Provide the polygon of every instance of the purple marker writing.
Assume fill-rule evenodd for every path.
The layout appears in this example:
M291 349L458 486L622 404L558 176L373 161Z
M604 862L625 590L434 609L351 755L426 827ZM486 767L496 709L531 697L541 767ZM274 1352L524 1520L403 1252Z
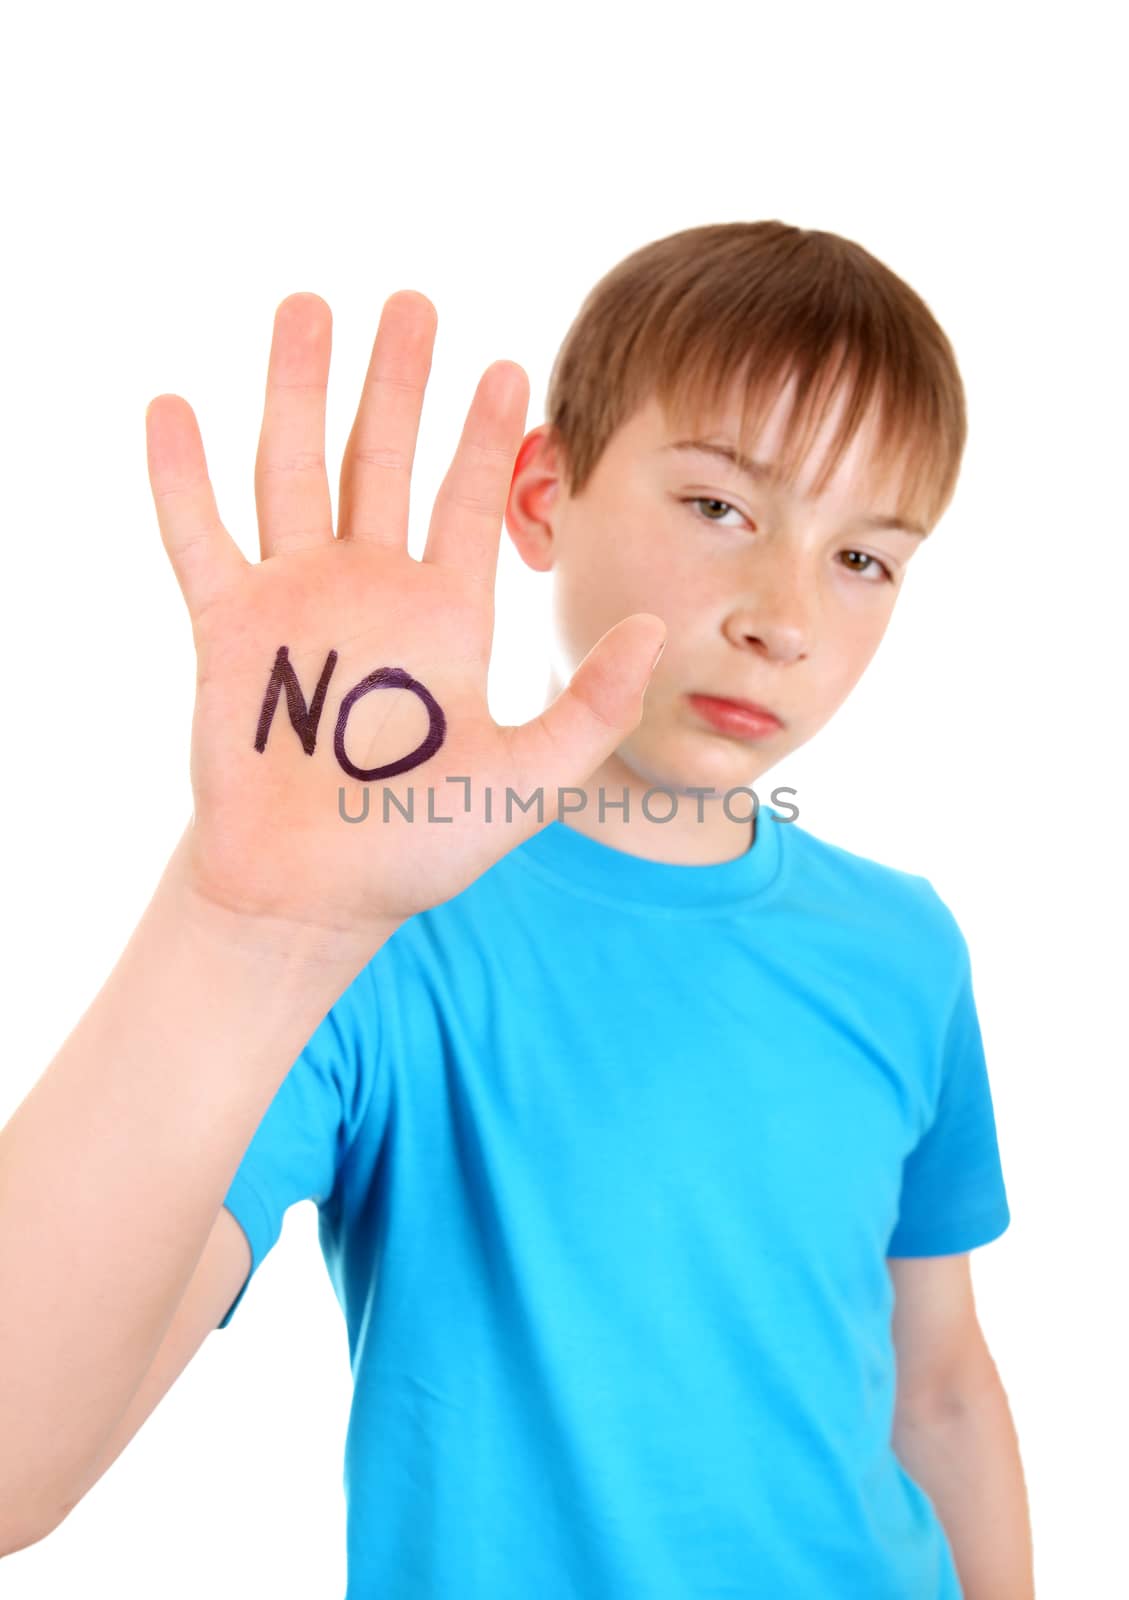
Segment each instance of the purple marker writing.
M438 750L445 737L446 721L443 711L424 685L401 668L385 667L374 671L352 688L343 699L335 729L334 748L338 762L349 775L365 781L371 781L395 775L420 765ZM344 745L344 733L349 712L357 700L377 688L402 688L410 690L420 698L428 712L430 729L421 744L406 756L386 765L364 770L353 764L346 753Z
M336 650L329 652L311 703L308 709L299 681L289 660L287 646L281 645L278 650L262 704L254 746L261 754L264 750L281 689L285 685L289 716L292 725L299 735L304 750L309 756L314 753L317 730L329 681L338 658Z
M365 782L391 776L417 767L435 753L444 741L446 730L445 714L425 685L400 667L379 667L350 689L342 701L334 733L334 753L344 772ZM346 754L344 739L348 717L356 701L376 689L406 689L418 695L428 712L430 729L421 744L406 756L386 765L368 769L358 768ZM313 697L308 707L300 684L289 658L286 645L279 646L261 707L254 746L262 754L282 689L286 690L288 715L307 755L314 754L317 732L329 682L338 658L336 650L329 652Z

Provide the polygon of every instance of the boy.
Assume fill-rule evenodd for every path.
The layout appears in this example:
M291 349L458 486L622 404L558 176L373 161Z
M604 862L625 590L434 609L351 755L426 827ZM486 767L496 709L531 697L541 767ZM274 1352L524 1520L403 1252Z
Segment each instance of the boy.
M261 563L248 563L220 524L192 411L172 395L148 411L148 463L162 536L191 615L199 666L192 749L194 813L122 961L1 1136L0 1288L21 1313L0 1334L3 1549L44 1538L114 1460L214 1325L227 1326L291 1204L313 1197L327 1266L346 1319L355 1384L346 1451L349 1600L759 1596L782 1600L1019 1600L1033 1591L1020 1459L1005 1397L974 1315L967 1252L1001 1235L1009 1220L965 940L927 880L849 854L749 800L754 780L828 721L877 649L909 559L950 501L964 444L964 396L950 346L919 297L851 241L768 222L689 229L630 255L590 293L557 358L544 425L522 438L528 394L522 369L496 362L481 381L418 563L405 551L410 471L436 325L431 303L407 291L386 302L343 468L335 537L323 457L330 312L316 296L291 296L277 311L256 477ZM495 568L501 516L525 561L555 574L556 649L549 704L525 727L497 727L485 709Z

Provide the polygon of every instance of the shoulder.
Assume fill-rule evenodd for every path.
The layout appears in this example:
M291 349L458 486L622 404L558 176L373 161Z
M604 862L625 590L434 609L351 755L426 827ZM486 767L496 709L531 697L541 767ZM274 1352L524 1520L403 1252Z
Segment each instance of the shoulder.
M951 973L959 971L967 957L967 948L956 914L926 876L836 843L795 822L772 824L787 829L787 842L793 866L792 881L800 894L819 904L827 915L851 922L861 940L868 935L912 962Z

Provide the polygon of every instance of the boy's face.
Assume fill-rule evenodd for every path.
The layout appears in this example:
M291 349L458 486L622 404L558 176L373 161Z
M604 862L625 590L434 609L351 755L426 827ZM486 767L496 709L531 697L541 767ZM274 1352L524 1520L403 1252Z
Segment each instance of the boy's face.
M830 416L802 466L795 490L752 480L718 454L670 447L687 437L736 444L740 404L694 430L670 424L654 399L617 430L580 498L568 495L546 424L528 433L517 458L506 511L508 533L528 566L554 572L555 645L549 693L554 698L593 644L621 618L641 610L659 615L668 626L667 646L646 692L643 720L595 778L611 787L715 788L720 792L751 784L823 727L858 682L887 628L908 562L922 541L917 533L865 526L868 517L895 514L893 489L879 499L868 467L874 416L864 421L819 500L809 494L839 415ZM751 701L775 713L782 726L754 736L718 729L692 701L694 694ZM758 462L772 462L791 394L783 391L753 453Z

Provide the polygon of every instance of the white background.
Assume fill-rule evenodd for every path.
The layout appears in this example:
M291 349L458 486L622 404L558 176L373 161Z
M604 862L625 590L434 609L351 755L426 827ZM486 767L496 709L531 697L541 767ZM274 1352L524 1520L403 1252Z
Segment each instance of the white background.
M496 358L518 360L530 377L533 428L557 346L591 284L634 247L705 222L771 217L854 236L922 293L954 343L967 387L971 434L957 499L913 565L891 629L864 681L824 733L757 785L795 784L807 828L851 849L928 876L956 912L970 947L1014 1223L973 1259L980 1316L1012 1402L1030 1491L1040 1600L1124 1593L1124 1265L1123 777L1125 557L1123 144L1112 8L731 5L647 6L247 7L198 2L190 7L23 7L4 38L3 476L4 896L9 944L0 1120L15 1109L105 980L188 816L193 663L188 615L159 537L144 461L144 406L159 392L182 393L196 409L222 516L247 555L257 556L252 475L274 306L296 289L321 293L335 313L328 439L332 491L383 299L400 287L420 288L438 307L439 328L414 477L411 550L421 554L430 507L480 374ZM211 1338L136 1439L56 1533L0 1566L5 1600L67 1595L340 1597L345 1585L342 1451L351 1389L344 1326L318 1252L313 1205L296 1207L228 1332ZM490 706L500 721L524 720L543 704L550 578L526 570L503 532ZM2 1283L3 1315L19 1315L24 1285Z

